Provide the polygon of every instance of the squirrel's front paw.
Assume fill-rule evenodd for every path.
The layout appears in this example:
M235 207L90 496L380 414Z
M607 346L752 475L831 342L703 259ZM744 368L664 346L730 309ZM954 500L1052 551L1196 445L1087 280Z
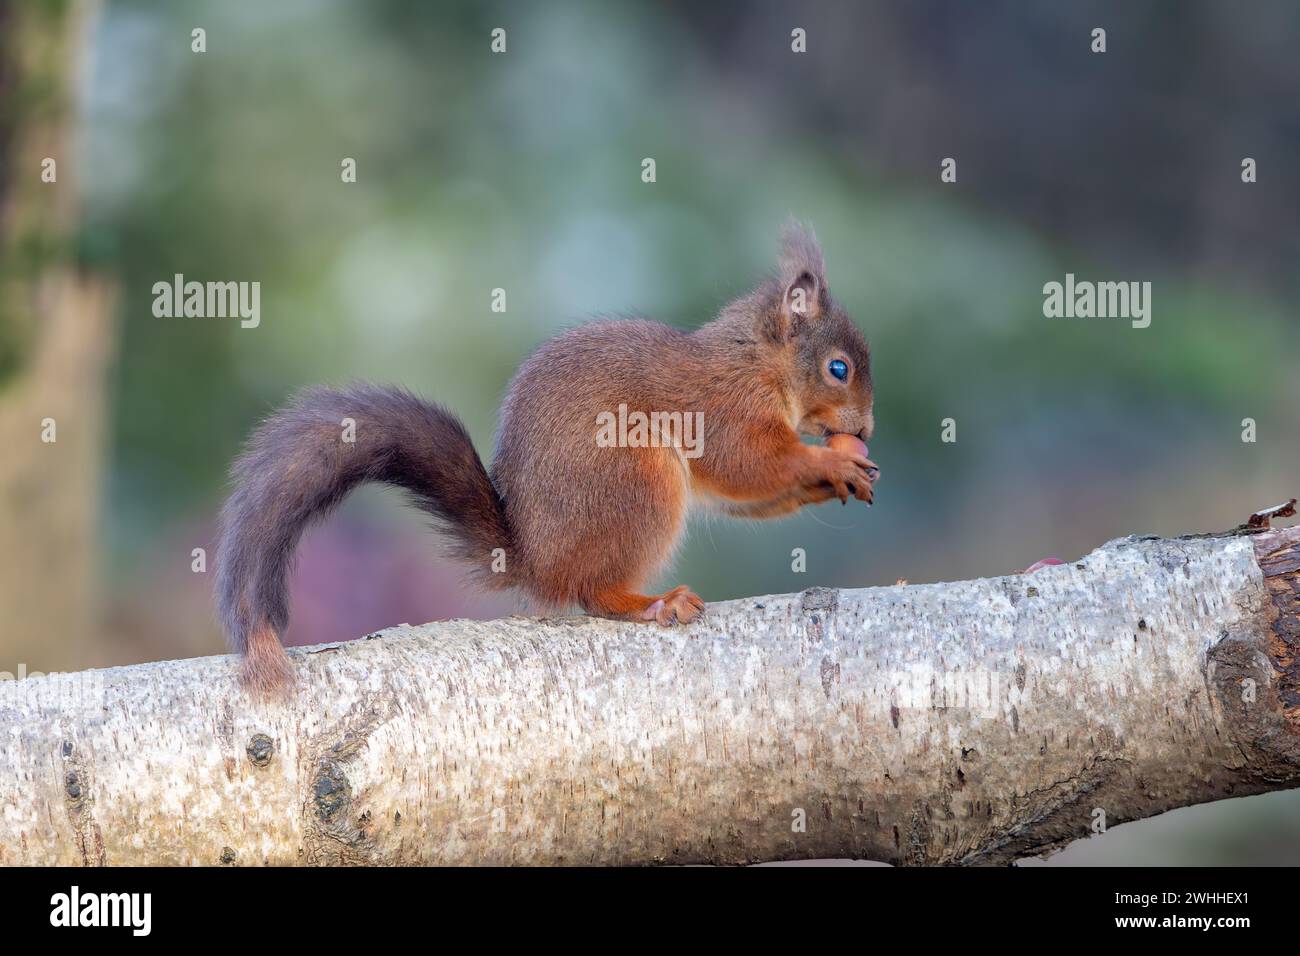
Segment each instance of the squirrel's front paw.
M839 451L827 449L826 454L826 469L821 480L843 504L852 496L871 505L873 499L873 483L879 476L879 467L865 456L853 451Z
M705 604L701 598L689 590L688 586L682 585L655 599L642 614L643 619L655 621L662 626L671 626L676 623L688 623L704 612Z

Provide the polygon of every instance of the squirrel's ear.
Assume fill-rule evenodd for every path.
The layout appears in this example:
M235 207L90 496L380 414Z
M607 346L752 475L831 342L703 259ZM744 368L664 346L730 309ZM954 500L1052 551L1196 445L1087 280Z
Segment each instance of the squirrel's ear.
M821 317L828 304L828 298L821 249L812 231L792 221L782 230L782 252L778 274L777 289L781 299L774 303L767 322L767 333L774 341L782 342L797 334L802 326Z
M821 316L821 284L811 272L804 271L800 273L784 287L781 305L782 316L792 330L801 322L815 319Z
M800 323L818 319L823 313L826 294L825 269L821 250L815 235L810 230L791 221L783 230L780 278L782 291L781 312L789 330L794 332Z
M787 342L822 315L821 295L822 285L811 272L801 272L784 286L772 286L773 291L781 297L770 299L762 321L762 328L767 338L778 344Z

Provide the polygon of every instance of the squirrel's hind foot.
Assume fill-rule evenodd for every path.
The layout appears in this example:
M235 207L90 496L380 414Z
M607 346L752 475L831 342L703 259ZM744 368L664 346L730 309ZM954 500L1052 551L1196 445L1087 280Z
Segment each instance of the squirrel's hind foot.
M671 626L677 623L687 624L697 617L705 610L705 602L685 585L681 585L652 601L641 614L643 620L652 620L663 626Z
M671 626L678 623L688 623L697 618L705 610L705 602L684 584L658 596L643 595L622 587L605 590L583 604L588 612L596 615L625 620L655 622L662 626Z

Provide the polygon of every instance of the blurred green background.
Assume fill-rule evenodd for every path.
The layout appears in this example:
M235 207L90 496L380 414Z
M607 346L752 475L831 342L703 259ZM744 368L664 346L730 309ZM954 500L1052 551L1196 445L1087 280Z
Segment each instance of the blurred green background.
M697 521L668 584L687 581L708 600L823 585L860 586L1005 574L1045 556L1076 557L1119 535L1224 529L1300 491L1300 364L1295 347L1300 211L1300 7L1288 2L1014 3L436 3L305 0L0 4L9 68L1 71L0 182L9 204L0 335L0 434L15 463L0 538L11 613L0 626L1 669L65 669L221 652L207 573L192 571L193 548L210 549L228 465L253 424L301 385L362 379L403 383L460 411L486 460L497 406L514 368L545 337L593 315L643 313L687 328L700 324L774 265L779 225L791 215L813 224L825 248L830 286L872 341L877 400L872 456L884 470L875 508L819 508L776 523ZM346 639L392 624L523 609L470 594L398 495L368 488L306 538L294 584L294 643ZM1300 796L1277 794L1183 810L1074 845L1050 863L1300 863ZM1154 321L1141 331L1120 320L1045 320L1041 287L1069 271L1083 279L1151 281ZM243 330L236 319L155 319L152 286L178 272L193 280L261 281L261 326ZM42 145L59 154L59 184L22 186ZM39 445L33 421L60 402L58 450ZM43 64L33 35L72 21ZM48 480L50 455L65 455L66 482ZM62 347L49 345L60 309L70 316ZM939 181L942 158L957 159L957 183ZM1258 183L1241 182L1242 158L1257 160ZM793 547L807 549L807 573L791 573ZM790 52L793 28L806 29L808 53ZM941 419L957 420L957 442L940 442ZM507 53L489 51L494 27L507 30ZM1095 26L1107 29L1107 53L1089 50ZM641 182L642 158L656 159L657 183ZM506 289L507 312L490 311L492 289ZM340 181L343 158L356 159L357 182ZM191 52L193 28L206 30L207 52ZM1257 422L1258 441L1242 442L1242 419Z

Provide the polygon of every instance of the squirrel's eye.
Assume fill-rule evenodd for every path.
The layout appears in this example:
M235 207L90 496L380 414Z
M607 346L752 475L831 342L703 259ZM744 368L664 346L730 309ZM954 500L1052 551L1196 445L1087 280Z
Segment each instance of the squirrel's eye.
M828 369L835 378L841 381L846 381L848 376L848 368L847 363L840 359L836 359L829 362Z

